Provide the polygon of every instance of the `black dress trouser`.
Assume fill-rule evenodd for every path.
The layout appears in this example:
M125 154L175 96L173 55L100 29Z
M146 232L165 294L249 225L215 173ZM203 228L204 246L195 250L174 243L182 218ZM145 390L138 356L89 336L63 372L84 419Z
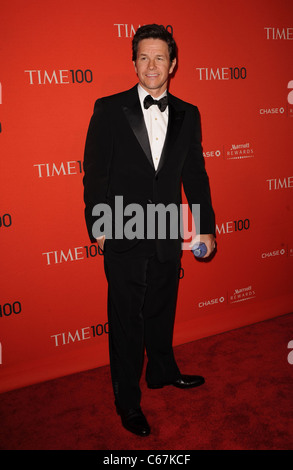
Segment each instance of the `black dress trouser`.
M109 352L112 382L116 404L123 409L136 408L140 406L141 393L139 385L143 364L144 350L145 346L148 360L146 371L146 379L149 384L160 384L171 382L179 377L180 373L174 358L172 343L174 321L178 287L180 263L180 256L163 263L159 262L150 243L146 250L130 250L124 253L116 253L108 250L106 241L104 256L104 264L108 285Z

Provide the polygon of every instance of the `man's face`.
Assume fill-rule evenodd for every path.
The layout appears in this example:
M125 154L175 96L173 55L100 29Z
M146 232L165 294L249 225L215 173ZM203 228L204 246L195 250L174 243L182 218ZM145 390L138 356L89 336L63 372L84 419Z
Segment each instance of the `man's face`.
M138 76L140 85L155 98L158 97L166 90L169 76L173 71L176 64L176 60L175 58L171 64L170 61L168 47L167 43L160 39L147 38L140 41L138 45L137 56L136 62L134 62L135 70Z

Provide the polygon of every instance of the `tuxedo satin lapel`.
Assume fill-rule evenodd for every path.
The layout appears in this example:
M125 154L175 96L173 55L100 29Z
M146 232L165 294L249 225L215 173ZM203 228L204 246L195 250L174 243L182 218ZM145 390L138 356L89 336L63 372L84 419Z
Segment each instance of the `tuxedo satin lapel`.
M151 165L154 168L150 145L147 130L144 119L140 103L138 98L133 106L123 106L123 110L134 133Z
M169 153L172 149L177 138L179 134L184 117L185 111L177 111L171 103L169 105L169 117L167 131L165 141L162 152L159 164L157 170L158 173L164 164Z

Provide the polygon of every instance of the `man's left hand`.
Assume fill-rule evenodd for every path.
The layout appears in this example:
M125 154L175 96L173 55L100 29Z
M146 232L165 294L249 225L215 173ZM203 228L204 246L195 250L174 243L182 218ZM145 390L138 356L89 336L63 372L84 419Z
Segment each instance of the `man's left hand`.
M216 246L216 242L215 238L213 234L199 234L201 235L197 235L192 241L190 245L190 249L191 248L193 247L195 243L199 243L200 242L205 243L205 244L207 248L207 252L205 256L202 258L207 258L211 255L214 250Z

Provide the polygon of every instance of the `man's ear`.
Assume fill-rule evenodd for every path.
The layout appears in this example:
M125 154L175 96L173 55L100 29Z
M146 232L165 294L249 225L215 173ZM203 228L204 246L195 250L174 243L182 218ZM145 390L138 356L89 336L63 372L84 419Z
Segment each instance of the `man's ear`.
M177 62L176 58L174 58L170 66L169 73L170 74L173 72Z
M135 72L137 73L136 63L137 62L133 61L134 69L135 67Z

